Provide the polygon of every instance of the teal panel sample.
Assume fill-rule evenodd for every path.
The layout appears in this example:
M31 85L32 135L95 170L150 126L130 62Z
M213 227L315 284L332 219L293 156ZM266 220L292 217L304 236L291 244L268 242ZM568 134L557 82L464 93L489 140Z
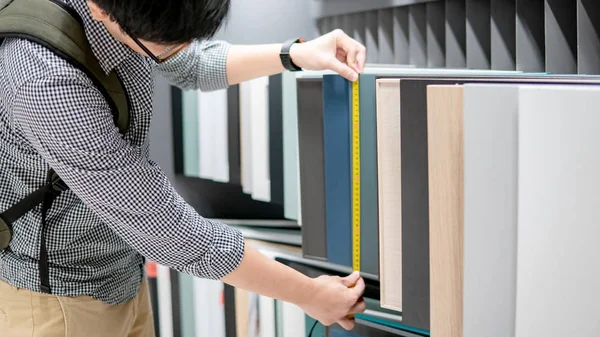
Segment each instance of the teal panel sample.
M181 337L195 337L194 305L193 287L194 277L187 274L179 273L179 296L181 332Z
M198 130L198 95L197 91L187 90L182 92L182 101L183 135L184 175L190 177L200 177Z
M323 109L325 176L325 192L327 243L327 257L329 262L352 267L351 198L351 160L350 145L351 141L350 82L339 75L324 75L323 80Z
M325 327L320 323L316 323L312 332L312 337L326 337L325 331ZM317 321L311 317L307 315L305 315L305 330L307 334L307 336L315 323ZM278 335L278 337L283 337L283 335Z
M377 173L377 141L376 134L377 130L376 121L376 95L375 91L376 77L374 74L361 74L359 82L360 100L360 200L361 204L360 223L361 250L360 255L360 267L361 271L375 275L378 275L379 267L379 236Z

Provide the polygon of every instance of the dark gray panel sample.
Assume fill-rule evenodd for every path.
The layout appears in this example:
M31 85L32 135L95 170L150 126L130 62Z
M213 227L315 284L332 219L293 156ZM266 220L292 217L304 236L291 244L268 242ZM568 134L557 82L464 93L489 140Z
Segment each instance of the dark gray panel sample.
M409 11L408 7L399 7L393 9L393 39L394 61L395 64L410 64L409 45Z
M578 32L578 74L600 74L600 2L596 0L577 0Z
M426 21L426 4L418 4L409 6L409 63L417 67L427 67L427 60Z
M545 72L545 43L544 20L544 0L517 0L516 3L516 64L517 70L527 72Z
M515 0L490 0L491 26L491 69L496 70L516 70L516 13Z
M547 72L562 74L573 74L577 73L577 3L571 0L545 0L545 47L546 69Z
M366 58L366 63L374 63L372 64L380 63L379 56L378 18L378 11L370 11L364 13L365 21L365 36Z
M239 85L232 85L227 90L227 104L228 142L228 150L229 172L229 184L241 185L240 148L240 132L239 97Z
M466 0L466 56L467 68L474 69L490 69L491 65L491 47L490 8L490 0Z
M427 38L426 37L427 44L427 63L428 67L443 67L446 65L445 56L445 1L435 1L433 2L426 3L427 31L426 30Z
M393 20L394 10L390 8L378 10L378 29L379 55L379 62L383 64L394 64L394 57L393 24L394 26Z
M445 54L446 67L451 68L466 68L466 23L465 0L446 0L445 7L445 45L446 49Z
M323 97L322 90L323 84L321 78L297 79L299 156L300 164L300 182L302 211L302 248L304 257L321 260L327 260L325 209L324 143L323 128Z
M283 112L282 101L283 97L282 88L282 74L269 76L268 97L268 119L269 123L268 127L269 137L269 165L270 187L270 203L283 205L284 200L283 171Z

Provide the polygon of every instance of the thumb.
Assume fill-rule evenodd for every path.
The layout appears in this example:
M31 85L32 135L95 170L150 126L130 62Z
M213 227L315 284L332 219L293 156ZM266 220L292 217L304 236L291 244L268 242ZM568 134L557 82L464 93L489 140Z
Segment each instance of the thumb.
M355 271L354 272L347 276L341 279L343 285L347 287L352 287L356 284L360 277L360 276L359 272Z
M358 78L358 74L351 68L346 64L340 61L336 58L332 57L329 62L327 66L329 69L336 72L348 80L353 82L357 80Z

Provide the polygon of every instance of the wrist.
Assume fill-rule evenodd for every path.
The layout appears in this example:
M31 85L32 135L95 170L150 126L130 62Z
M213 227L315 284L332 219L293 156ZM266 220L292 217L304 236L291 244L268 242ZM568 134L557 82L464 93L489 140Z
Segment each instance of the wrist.
M294 292L293 298L291 302L301 308L305 308L309 306L312 302L318 291L318 286L315 278L309 277L301 273L303 279L300 286Z
M286 70L293 71L298 71L302 70L302 66L299 61L301 60L300 52L303 48L301 46L305 40L301 38L297 39L292 39L285 41L282 45L280 52L280 59L283 66Z

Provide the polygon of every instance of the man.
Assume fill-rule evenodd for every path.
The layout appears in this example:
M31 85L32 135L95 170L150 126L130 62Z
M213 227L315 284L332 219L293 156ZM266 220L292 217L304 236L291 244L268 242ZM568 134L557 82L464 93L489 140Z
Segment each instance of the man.
M152 113L153 77L158 74L184 89L215 90L258 77L272 75L285 70L280 59L282 44L237 46L221 41L206 41L217 31L229 9L230 0L62 0L81 16L91 48L106 74L116 69L130 98L130 127L124 136L120 134L107 101L94 84L83 72L41 45L21 39L6 39L0 48L0 209L4 210L46 182L45 172L52 167L70 188L55 200L46 217L45 240L48 262L49 294L40 290L39 260L42 216L39 206L13 224L13 237L9 248L0 254L0 336L148 337L154 335L143 262L145 258L195 276L214 279L257 293L297 304L308 314L327 325L337 322L347 329L354 327L346 315L364 311L364 281L355 273L345 278L329 277L309 278L264 256L245 244L241 234L228 226L202 218L178 195L157 165L148 158L148 131ZM291 44L290 58L297 67L313 70L331 69L354 81L364 66L365 48L339 30L310 41Z

